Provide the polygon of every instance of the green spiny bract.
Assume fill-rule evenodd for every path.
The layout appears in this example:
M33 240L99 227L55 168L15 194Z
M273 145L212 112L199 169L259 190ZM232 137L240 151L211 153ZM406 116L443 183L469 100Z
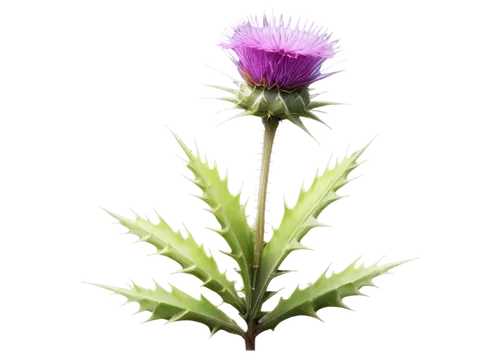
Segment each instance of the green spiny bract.
M327 125L312 111L318 108L329 105L338 105L342 103L310 100L319 94L311 95L308 88L299 88L291 91L254 86L250 84L232 80L240 88L236 89L218 86L209 86L231 93L235 97L222 97L218 99L236 104L232 109L243 109L244 111L230 118L231 119L249 115L253 115L262 118L272 118L287 119L311 135L299 117L309 118Z
M292 114L304 114L308 112L308 107L310 100L309 90L306 88L302 88L292 91L288 91L268 89L254 86L244 83L237 92L236 96L239 106L245 109L252 111L252 114L259 117L274 117L285 118Z

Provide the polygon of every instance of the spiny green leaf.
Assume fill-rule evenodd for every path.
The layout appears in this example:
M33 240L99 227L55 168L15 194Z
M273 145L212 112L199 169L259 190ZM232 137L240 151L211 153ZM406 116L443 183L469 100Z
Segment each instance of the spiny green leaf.
M232 195L228 188L228 181L227 176L222 180L215 165L212 169L207 162L202 160L199 154L195 155L184 143L179 137L172 133L188 157L188 162L187 166L193 173L196 179L192 180L203 192L203 195L197 196L211 207L209 211L215 216L221 227L220 229L214 230L224 238L232 250L228 255L236 260L240 268L240 275L242 276L245 292L250 292L251 282L251 272L250 268L252 263L254 251L253 234L246 217L245 210L245 205L240 204L240 192L236 195ZM250 307L250 295L246 295L247 299L247 307Z
M372 279L385 273L389 270L411 260L401 261L393 263L377 266L377 263L368 267L361 265L356 268L355 266L358 260L356 260L343 271L337 274L333 273L327 278L327 269L319 278L315 283L303 289L298 288L293 292L289 298L285 300L281 299L273 310L265 314L259 321L259 333L269 329L273 330L278 324L291 317L302 315L313 317L321 320L316 312L320 309L326 307L337 307L349 309L341 300L345 297L359 295L364 295L359 290L365 286L374 286Z
M168 257L179 263L183 268L177 272L188 273L194 275L204 282L202 285L219 294L225 302L232 305L242 313L246 311L244 305L244 301L238 295L235 288L234 283L228 280L225 274L220 272L213 257L207 255L202 245L198 245L189 232L185 239L179 231L174 232L170 226L158 215L159 223L155 225L149 220L145 220L136 214L134 221L104 209L109 214L119 220L120 224L129 229L129 233L137 235L140 238L138 242L146 242L154 245L157 249L157 254Z
M252 311L252 315L256 315L260 309L263 297L271 280L275 277L281 264L290 252L307 248L299 242L312 228L326 226L317 220L320 213L331 203L341 198L336 191L349 182L347 178L350 172L360 165L357 161L369 144L360 150L345 158L331 169L327 168L321 176L316 176L311 186L308 190L301 189L296 205L292 209L285 203L284 215L279 228L275 230L271 239L265 246L263 251L255 289L255 299L257 303Z
M175 287L171 284L171 292L167 291L155 282L155 289L149 289L143 288L135 284L129 289L120 288L98 284L91 284L111 291L124 296L127 298L127 303L132 302L137 302L140 306L138 312L148 311L152 313L151 317L145 322L161 319L166 319L168 323L177 321L188 320L199 322L208 326L212 335L216 332L221 329L231 333L243 336L244 332L233 320L215 306L202 295L199 301Z

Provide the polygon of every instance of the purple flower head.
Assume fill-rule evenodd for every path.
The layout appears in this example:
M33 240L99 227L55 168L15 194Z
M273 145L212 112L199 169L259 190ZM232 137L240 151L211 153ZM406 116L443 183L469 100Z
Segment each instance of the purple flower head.
M306 29L307 23L300 27L298 21L295 27L291 27L291 17L286 25L281 15L279 21L274 17L269 21L265 15L261 25L257 17L250 18L231 27L225 34L226 39L221 44L222 48L233 50L239 60L234 59L238 66L240 73L246 82L252 85L267 88L274 88L288 90L307 87L312 83L328 76L333 73L321 73L320 68L326 60L333 57L338 51L336 45L339 40L330 40L331 36L313 23Z

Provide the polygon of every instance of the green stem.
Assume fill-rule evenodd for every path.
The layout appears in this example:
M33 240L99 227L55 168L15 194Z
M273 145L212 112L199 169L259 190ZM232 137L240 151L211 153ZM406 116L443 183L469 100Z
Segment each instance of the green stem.
M271 159L272 149L276 132L280 119L276 117L264 117L262 121L265 128L260 174L257 210L257 215L255 227L255 245L253 265L253 288L255 288L255 282L259 265L264 242L265 214L268 179Z

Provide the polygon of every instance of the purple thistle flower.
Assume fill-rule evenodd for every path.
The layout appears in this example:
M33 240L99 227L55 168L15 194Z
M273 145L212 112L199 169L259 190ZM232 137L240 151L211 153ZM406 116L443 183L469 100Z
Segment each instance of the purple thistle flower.
M290 19L286 25L282 16L278 19L273 16L269 21L265 15L261 24L257 17L248 18L233 25L225 33L225 38L220 45L227 50L232 50L236 56L230 54L245 82L241 82L233 79L233 83L237 85L237 89L213 85L212 87L228 92L234 96L216 98L235 104L231 109L243 109L244 111L228 119L229 120L245 116L259 116L265 121L275 121L288 120L310 134L300 118L309 118L325 124L316 114L320 107L342 104L337 102L321 101L312 101L318 94L311 94L308 87L312 83L338 72L321 73L321 65L338 52L337 40L330 40L331 35L314 24L299 26L299 22L293 27Z
M247 83L254 86L287 90L291 90L308 87L310 84L333 74L333 73L320 73L321 65L328 59L333 57L338 51L337 44L338 40L330 40L331 36L313 23L306 30L307 22L300 29L298 21L294 29L291 25L291 17L286 25L281 15L279 21L274 17L269 21L264 14L262 25L257 18L249 18L232 26L225 34L226 39L221 44L222 48L233 50L239 60L232 58L238 66L239 72Z

